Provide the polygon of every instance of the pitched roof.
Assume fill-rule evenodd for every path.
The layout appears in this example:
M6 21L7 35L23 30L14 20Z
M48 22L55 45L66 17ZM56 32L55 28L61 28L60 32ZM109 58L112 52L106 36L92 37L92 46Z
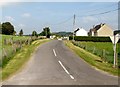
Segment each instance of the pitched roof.
M75 33L79 30L81 30L79 28L74 31Z
M102 24L96 25L93 29L89 29L92 31L96 31L100 29L101 27L105 25L105 23L100 23Z

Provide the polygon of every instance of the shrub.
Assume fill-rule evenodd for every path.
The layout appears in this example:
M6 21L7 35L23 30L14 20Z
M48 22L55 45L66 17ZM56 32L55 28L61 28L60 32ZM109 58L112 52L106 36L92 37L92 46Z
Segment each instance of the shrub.
M111 41L110 37L97 37L93 36L95 37L89 36L75 36L74 39L76 41L86 41L99 42L111 42ZM74 38L71 36L70 35L69 40L72 40Z

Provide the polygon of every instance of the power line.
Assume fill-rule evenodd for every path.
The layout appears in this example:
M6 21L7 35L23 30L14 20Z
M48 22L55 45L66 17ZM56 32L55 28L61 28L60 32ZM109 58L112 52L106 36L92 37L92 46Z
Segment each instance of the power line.
M109 10L109 11L102 12L97 14L83 15L82 16L76 16L76 17L85 17L85 16L96 16L96 15L103 15L103 14L107 14L107 13L113 12L119 10L120 8L117 9L114 9L114 10ZM51 24L51 27L53 25L55 26L55 25L60 25L63 24L69 21L69 20L73 19L73 16L68 18L69 18L61 22L58 23L55 23L55 24ZM96 9L97 10L97 9ZM74 17L75 17L75 16Z
M93 16L105 14L116 11L120 9L120 8L112 10L111 10L104 12L103 12L96 14L87 15L77 16L78 17L82 17L89 16Z
M117 3L104 7L99 8L92 10L87 11L84 13L88 13L98 11L100 9L106 9L106 8L115 6L119 3L115 4Z
M73 18L73 17L74 16L70 17L67 19L63 21L58 23L52 24L50 25L59 25L63 24L67 22Z

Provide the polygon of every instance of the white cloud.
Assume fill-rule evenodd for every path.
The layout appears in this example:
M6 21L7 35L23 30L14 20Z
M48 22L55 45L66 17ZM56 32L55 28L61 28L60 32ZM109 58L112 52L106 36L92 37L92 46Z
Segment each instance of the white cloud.
M95 22L98 20L94 17L88 16L87 17L83 17L82 19L84 23L88 23Z
M21 2L21 0L0 0L0 7L6 5L7 5L12 2Z
M26 17L27 18L31 16L31 14L29 13L26 13L22 14L22 17Z
M5 21L15 21L13 20L15 19L10 16L5 16Z
M17 25L22 28L25 27L25 26L26 25L22 24Z

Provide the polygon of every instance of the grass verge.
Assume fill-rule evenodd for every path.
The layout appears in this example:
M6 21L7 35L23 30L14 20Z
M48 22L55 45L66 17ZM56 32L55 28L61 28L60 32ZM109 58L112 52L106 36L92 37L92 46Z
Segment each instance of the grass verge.
M113 65L109 63L101 62L101 58L87 51L86 51L83 49L74 45L69 41L64 41L65 45L67 46L74 51L77 55L83 59L88 63L94 67L98 69L102 70L111 74L117 76L119 75L120 77L120 72L119 74L120 70L120 69L114 68L112 67Z
M37 47L41 44L50 41L47 39L43 39L45 40L37 40L31 43L33 44L29 45L28 45L23 48L18 52L15 54L15 55L9 62L2 70L2 72L0 72L2 76L2 80L4 80L8 78L16 72L22 67L24 66L26 62L30 59L30 57Z

